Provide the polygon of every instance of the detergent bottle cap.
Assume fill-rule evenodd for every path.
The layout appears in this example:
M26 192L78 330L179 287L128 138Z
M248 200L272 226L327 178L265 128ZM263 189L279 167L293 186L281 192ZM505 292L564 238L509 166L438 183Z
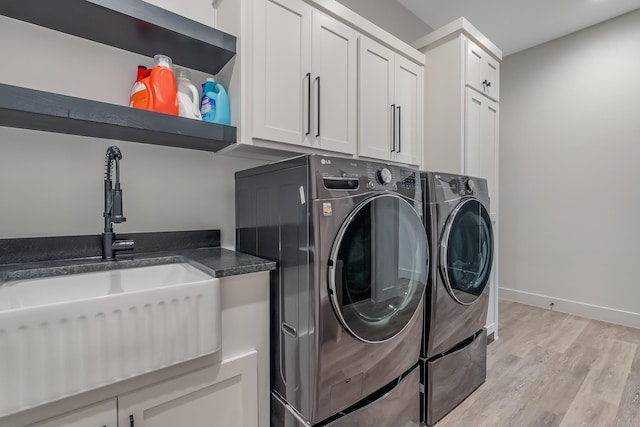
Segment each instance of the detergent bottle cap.
M168 56L160 54L158 54L154 56L154 66L163 66L168 68L173 69L172 62L171 58Z
M215 83L216 81L214 77L207 77L206 80L206 82L213 82Z
M185 79L190 80L191 75L189 70L177 67L175 69L175 74L177 78L181 78Z

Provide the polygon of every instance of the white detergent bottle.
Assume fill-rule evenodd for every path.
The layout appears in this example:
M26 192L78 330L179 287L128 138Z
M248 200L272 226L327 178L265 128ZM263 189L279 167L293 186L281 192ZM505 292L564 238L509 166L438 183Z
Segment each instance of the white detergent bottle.
M194 119L200 120L202 119L200 111L200 98L197 88L190 82L190 71L179 68L176 71L177 93L179 108L179 116Z

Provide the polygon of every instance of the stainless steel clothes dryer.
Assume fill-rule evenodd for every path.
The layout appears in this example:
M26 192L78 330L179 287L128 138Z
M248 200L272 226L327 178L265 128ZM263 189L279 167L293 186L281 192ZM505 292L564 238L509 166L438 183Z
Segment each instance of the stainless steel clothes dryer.
M419 172L406 168L359 160L311 155L236 173L236 242L237 250L277 261L278 267L271 275L271 426L368 426L373 419L377 427L417 426L419 422L419 402L416 398L419 382L418 362L423 318L423 297L428 275L429 249L423 225L422 187Z
M486 179L439 173L424 173L425 194L426 229L430 238L434 260L430 273L423 333L421 360L423 390L422 409L422 420L431 426L478 387L486 379L486 333L484 329L488 307L489 281L493 258L493 233L489 210L489 199Z

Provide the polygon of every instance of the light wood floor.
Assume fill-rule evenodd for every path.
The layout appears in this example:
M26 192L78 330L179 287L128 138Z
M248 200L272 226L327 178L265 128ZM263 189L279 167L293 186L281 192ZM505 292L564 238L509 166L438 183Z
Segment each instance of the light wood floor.
M607 426L640 427L640 330L587 319L562 313L500 300L499 311L499 339L488 346L487 379L483 385L438 423L436 427L481 427L515 426L519 427L574 426L602 427Z

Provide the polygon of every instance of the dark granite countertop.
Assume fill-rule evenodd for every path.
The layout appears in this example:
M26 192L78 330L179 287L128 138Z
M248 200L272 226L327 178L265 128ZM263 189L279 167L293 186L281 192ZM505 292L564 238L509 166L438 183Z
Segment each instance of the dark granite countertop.
M218 247L203 248L165 251L133 254L118 254L118 259L114 261L104 261L99 257L41 261L0 265L0 285L8 281L33 279L34 278L101 271L183 262L190 263L216 277L223 277L272 270L277 266L275 262L249 255Z

